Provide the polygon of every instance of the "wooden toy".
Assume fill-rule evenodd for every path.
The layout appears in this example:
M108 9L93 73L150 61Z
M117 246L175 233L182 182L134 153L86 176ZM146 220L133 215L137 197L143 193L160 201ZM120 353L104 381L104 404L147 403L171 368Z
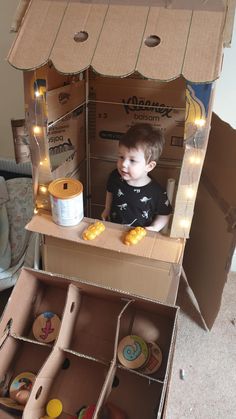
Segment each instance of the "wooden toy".
M162 361L162 353L160 347L154 342L150 342L148 343L149 351L150 355L148 360L146 364L141 370L141 372L148 375L149 374L153 374L160 368Z
M33 324L33 328L32 329L35 339L41 342L47 343L51 343L52 342L57 338L59 331L61 323L60 319L56 314L49 311L41 314L36 318Z
M133 369L138 369L143 366L146 362L149 356L149 350L147 345L145 341L139 336L133 335L124 337L119 343L118 348L118 358L121 364L128 368Z
M13 380L10 386L9 392L10 396L11 399L23 405L26 404L27 401L34 382L36 378L35 374L34 374L30 372L23 372L16 376ZM24 390L24 391L27 391L23 393L20 393Z
M26 389L25 390L21 390L15 395L15 399L19 404L24 405L26 404L28 400L30 395L30 391Z
M138 226L131 230L125 235L124 240L124 244L129 245L133 245L138 243L144 238L147 233L145 229L146 228L140 227Z
M86 240L92 240L94 239L102 233L105 229L105 227L103 223L99 221L97 221L89 226L83 233L83 239Z

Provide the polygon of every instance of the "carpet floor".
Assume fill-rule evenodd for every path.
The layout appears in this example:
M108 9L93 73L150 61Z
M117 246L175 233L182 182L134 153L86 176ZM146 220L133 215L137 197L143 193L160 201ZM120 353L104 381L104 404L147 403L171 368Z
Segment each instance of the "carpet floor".
M223 294L221 308L211 332L205 331L192 294L185 281L181 279L177 302L180 307L176 345L167 408L167 419L236 419L236 413L236 273L230 273Z

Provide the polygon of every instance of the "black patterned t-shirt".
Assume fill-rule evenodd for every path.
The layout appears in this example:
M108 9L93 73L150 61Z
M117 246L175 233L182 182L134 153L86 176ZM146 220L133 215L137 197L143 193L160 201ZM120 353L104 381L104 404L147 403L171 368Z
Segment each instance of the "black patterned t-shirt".
M139 187L129 185L120 175L116 168L110 175L107 184L107 191L112 193L112 202L110 214L110 220L115 223L124 224L131 226L149 226L157 215L168 215L172 212L172 208L168 199L166 191L154 180L150 178L151 180L147 185Z

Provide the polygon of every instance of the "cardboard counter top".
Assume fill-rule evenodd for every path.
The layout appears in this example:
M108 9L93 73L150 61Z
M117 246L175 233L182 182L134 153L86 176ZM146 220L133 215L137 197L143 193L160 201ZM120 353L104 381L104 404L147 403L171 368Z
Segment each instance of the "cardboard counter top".
M185 241L181 239L173 239L154 232L148 231L146 236L136 245L127 246L123 242L124 235L127 231L127 227L104 221L105 230L93 240L83 240L82 233L97 220L85 218L75 227L62 227L54 223L49 213L41 213L33 217L25 229L43 234L43 269L47 271L75 277L113 289L119 290L171 304L175 303L177 294L183 253Z
M154 232L149 231L139 244L130 246L125 245L122 240L124 234L128 231L127 227L108 222L103 222L106 230L93 240L84 240L82 237L84 230L97 220L85 217L77 226L71 227L62 227L53 222L50 214L44 213L42 214L33 216L32 220L27 224L26 229L35 232L48 236L60 239L67 240L71 242L78 243L88 246L96 247L116 252L133 255L171 263L179 263L181 257L183 252L184 244L184 239L173 239Z

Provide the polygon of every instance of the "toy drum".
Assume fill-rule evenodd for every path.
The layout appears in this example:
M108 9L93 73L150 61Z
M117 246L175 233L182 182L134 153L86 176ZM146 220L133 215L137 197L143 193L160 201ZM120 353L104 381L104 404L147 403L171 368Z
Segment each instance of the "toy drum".
M70 178L60 178L53 181L49 184L48 190L50 195L50 199L52 211L52 215L53 221L57 224L61 226L74 226L78 224L84 217L83 204L83 185L78 180Z

